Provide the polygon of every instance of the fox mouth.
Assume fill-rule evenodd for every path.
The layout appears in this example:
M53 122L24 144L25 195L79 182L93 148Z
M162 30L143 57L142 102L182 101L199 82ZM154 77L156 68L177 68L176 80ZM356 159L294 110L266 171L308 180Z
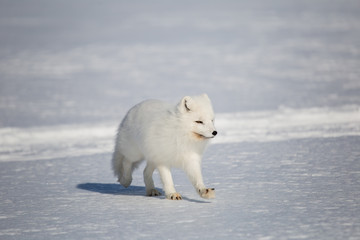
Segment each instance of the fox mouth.
M214 138L214 136L208 137L198 133L194 132L193 132L195 136L199 139L209 139Z

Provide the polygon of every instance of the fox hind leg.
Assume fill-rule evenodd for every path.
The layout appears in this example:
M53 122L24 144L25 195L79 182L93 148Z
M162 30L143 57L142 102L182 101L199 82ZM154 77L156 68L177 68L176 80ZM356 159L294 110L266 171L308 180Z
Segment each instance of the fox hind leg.
M155 189L154 182L152 176L155 169L155 167L153 163L148 162L145 168L143 173L144 177L144 180L146 188L146 195L149 196L157 196L161 195L161 193Z

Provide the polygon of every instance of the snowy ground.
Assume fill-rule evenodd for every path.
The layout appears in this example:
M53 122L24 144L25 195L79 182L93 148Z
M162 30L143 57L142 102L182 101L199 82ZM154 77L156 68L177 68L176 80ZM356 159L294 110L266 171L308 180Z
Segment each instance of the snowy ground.
M174 177L177 189L183 194L184 201L170 201L160 197L152 198L143 196L145 191L141 171L136 171L133 185L126 190L115 182L109 167L110 154L101 154L84 157L60 158L45 161L5 162L1 163L1 239L138 239L142 238L155 239L297 239L358 239L360 235L359 215L360 193L359 184L360 164L359 137L342 137L325 139L320 138L261 143L240 143L211 145L205 157L204 164L205 183L216 188L217 198L209 201L200 199L182 172L174 171ZM156 184L160 187L159 178L156 175Z
M205 1L185 1L177 2L159 1L50 1L0 1L0 239L263 239L360 239L360 234L360 5L358 1ZM174 178L177 190L184 196L184 200L172 202L161 197L145 197L141 169L135 172L132 187L125 189L115 182L110 169L110 161L116 127L130 106L146 98L158 98L175 102L185 95L207 92L212 99L217 114L216 123L219 134L208 148L202 163L206 185L216 188L216 200L204 200L198 197L183 172L174 169ZM161 189L159 177L155 175L157 187Z

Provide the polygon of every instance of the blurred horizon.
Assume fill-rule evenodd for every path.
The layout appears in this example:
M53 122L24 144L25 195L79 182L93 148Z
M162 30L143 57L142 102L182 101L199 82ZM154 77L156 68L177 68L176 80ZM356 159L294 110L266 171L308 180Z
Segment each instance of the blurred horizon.
M360 3L356 1L278 1L185 1L179 2L157 1L89 1L1 1L0 6L0 121L0 127L23 127L72 123L93 122L112 119L121 119L130 107L140 101L150 98L162 99L176 103L182 96L206 93L211 97L216 113L273 110L283 106L292 108L335 107L350 105L360 105L360 42Z

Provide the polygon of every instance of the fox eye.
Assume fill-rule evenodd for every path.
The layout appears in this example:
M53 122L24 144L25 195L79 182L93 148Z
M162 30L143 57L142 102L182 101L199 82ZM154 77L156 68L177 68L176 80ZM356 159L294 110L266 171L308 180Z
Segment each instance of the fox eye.
M199 124L203 124L203 121L194 121Z

